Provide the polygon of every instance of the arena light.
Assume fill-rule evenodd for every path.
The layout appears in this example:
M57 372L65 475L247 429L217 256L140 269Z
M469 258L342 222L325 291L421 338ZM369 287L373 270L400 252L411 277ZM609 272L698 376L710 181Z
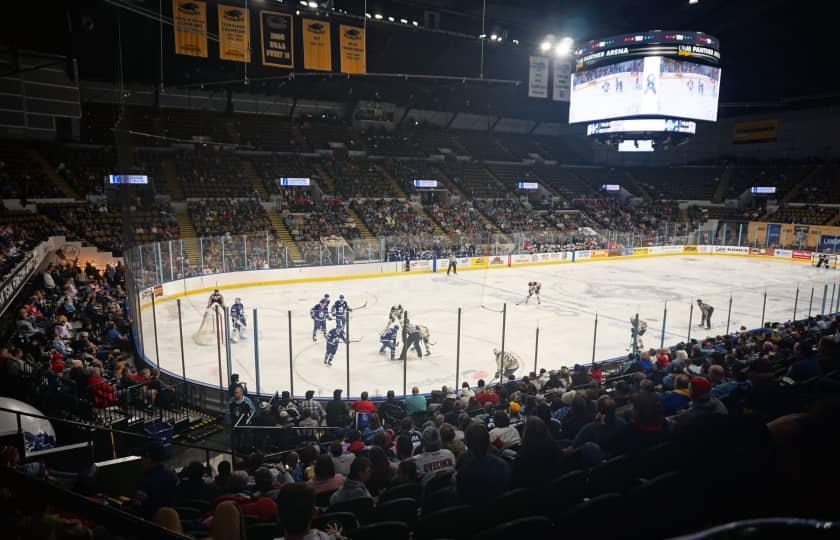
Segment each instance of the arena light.
M307 0L300 0L300 4L304 6L307 6L308 4Z
M309 7L314 9L318 7L318 6L317 2L311 1L309 1L308 4Z
M479 37L479 39L486 39L487 37L487 35L485 34L481 34L477 37Z
M393 22L395 21L394 17L390 16L388 16L387 19L389 22Z
M408 24L408 20L404 18L401 18L400 21L403 24Z
M418 21L412 21L412 25L416 27L420 26L419 25Z
M691 5L698 4L699 2L699 0L689 0L689 4Z
M370 13L365 13L365 17L369 19L373 17L372 16Z
M376 20L382 20L384 15L377 13L373 15Z
M540 45L540 50L543 52L548 52L552 47L552 43L549 41L543 41Z
M520 44L519 40L517 39L513 39L512 42L513 44L518 45Z
M490 36L490 40L493 41L497 40L498 39L498 35L496 34L491 34Z

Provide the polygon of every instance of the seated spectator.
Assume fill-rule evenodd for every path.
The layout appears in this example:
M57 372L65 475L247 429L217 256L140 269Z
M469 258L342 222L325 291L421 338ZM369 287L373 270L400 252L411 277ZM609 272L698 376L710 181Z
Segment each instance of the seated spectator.
M419 388L415 386L412 389L412 395L405 399L405 413L409 416L418 412L426 412L427 408L427 404L425 396L420 395Z
M823 372L817 357L813 350L813 342L809 339L804 339L795 343L793 347L795 358L793 363L788 370L787 376L795 381L800 382L812 378L821 376Z
M576 396L576 390L570 390L565 392L560 396L559 405L553 414L553 418L562 421L570 412Z
M418 481L417 474L417 470L415 464L409 460L404 460L399 463L395 476L392 482L391 487L403 484L409 484L416 485Z
M372 446L369 453L369 457L371 465L371 474L366 483L368 490L374 497L378 497L384 489L388 487L391 483L393 478L393 470L384 450L377 446Z
M213 482L217 492L220 493L227 491L227 484L232 471L232 467L230 461L222 460L217 467L217 475Z
M323 407L320 402L314 399L314 390L308 390L305 395L305 399L299 403L299 409L302 415L309 411L310 418L316 421L317 425L320 425L321 421L325 418L325 412Z
M614 455L616 448L616 438L626 422L616 415L616 401L607 394L599 398L597 405L597 413L594 421L587 424L579 430L572 443L573 448L579 448L588 442L597 444L607 456Z
M490 402L493 406L498 405L500 400L498 394L491 389L485 387L485 383L482 379L477 382L478 390L476 393L476 400L483 406Z
M464 443L460 440L456 440L456 431L454 427L448 423L444 423L440 428L441 442L442 442L441 447L452 452L456 459L467 450L466 449Z
M381 416L383 421L387 424L393 425L397 423L405 416L406 412L403 403L397 400L393 390L388 390L386 401L380 404L378 408L378 411Z
M351 452L345 452L341 441L334 441L330 447L330 455L334 465L335 473L347 477L350 471L350 466L357 456Z
M636 453L670 439L670 429L669 424L662 413L662 408L657 395L652 392L640 392L633 398L633 410L629 422L620 429L616 435L615 443L616 447L616 454L629 453Z
M368 445L372 444L374 436L378 433L382 433L384 429L381 424L378 414L371 414L367 427L364 429L362 437L365 444Z
M316 494L310 486L299 484L290 484L283 487L278 495L279 507L279 520L283 527L284 535L282 540L330 540L339 538L337 529L328 529L332 532L326 532L311 528L311 523L315 513Z
M254 405L250 398L244 394L244 389L241 384L237 384L234 388L234 392L232 397L228 401L225 413L225 423L232 424L241 416L254 414L256 410Z
M178 504L188 506L187 500L199 500L206 501L209 505L219 494L219 490L215 485L206 481L204 477L205 468L199 461L193 461L183 470L184 479L178 484L176 498Z
M316 460L314 470L315 478L306 483L313 488L316 494L319 493L338 490L344 484L345 478L343 474L337 474L335 468L332 456L328 454L321 454Z
M490 430L489 435L492 446L499 450L510 449L517 449L521 443L521 439L518 431L514 427L510 426L510 421L508 415L503 411L496 411L493 416L493 423L494 427Z
M715 364L710 366L708 372L709 380L712 385L711 397L720 399L728 396L739 384L733 380L727 380L726 375L726 371L723 366Z
M362 498L372 498L365 484L370 479L371 473L371 464L369 459L365 457L357 456L351 465L350 475L348 476L339 490L330 497L330 505L333 506L339 503L346 502Z
M690 380L689 388L691 399L691 405L687 410L675 416L670 419L674 429L675 430L685 429L691 423L699 418L711 415L724 415L728 414L726 407L720 400L711 396L712 385L707 379L700 377L695 377Z
M570 441L574 439L580 429L585 425L594 420L595 414L592 404L586 397L586 392L578 392L573 401L569 413L562 419L562 436L566 439Z
M143 473L138 488L141 512L144 517L149 518L160 508L174 506L177 492L177 477L173 471L164 466L165 452L163 443L153 443L143 451Z
M327 426L332 427L344 428L348 425L349 415L346 404L341 398L342 390L336 389L333 395L333 399L326 404L325 409Z
M468 451L463 460L459 465L456 479L457 491L461 503L475 506L486 504L509 489L511 477L510 468L506 462L490 452L490 438L486 427L482 424L474 423L469 426L465 434L465 439Z
M455 458L451 451L445 449L441 449L441 439L439 429L430 425L424 429L422 433L422 453L415 456L413 460L417 470L417 474L422 486L424 486L439 473L455 470Z
M517 452L513 467L511 478L512 488L520 488L537 489L546 486L561 473L561 464L563 457L563 452L557 443L551 438L547 425L539 417L533 416L526 421L523 432L521 446Z
M663 415L670 416L689 406L690 401L689 386L689 376L681 374L674 378L674 390L665 392L660 396L660 402L663 408Z

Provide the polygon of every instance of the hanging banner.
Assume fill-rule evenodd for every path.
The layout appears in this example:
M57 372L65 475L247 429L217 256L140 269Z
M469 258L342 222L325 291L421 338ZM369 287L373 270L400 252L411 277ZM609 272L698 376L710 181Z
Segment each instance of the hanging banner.
M173 0L173 25L175 41L175 50L176 54L207 58L208 54L207 41L207 27L206 6L205 2L198 0Z
M341 72L353 74L360 73L366 73L366 65L365 32L364 28L345 25L340 25L340 68Z
M562 61L556 58L553 63L553 101L562 101L569 102L570 96L571 64L567 61Z
M250 62L250 28L249 13L247 9L238 7L218 4L219 30L219 53L221 59L242 62Z
M548 98L548 58L541 56L529 56L529 85L528 96L538 98Z
M303 29L303 38L304 68L309 70L332 71L330 28L330 23L324 21L309 19L302 19Z
M294 56L293 23L291 15L269 11L260 11L260 24L261 46L262 65L271 67L294 68Z

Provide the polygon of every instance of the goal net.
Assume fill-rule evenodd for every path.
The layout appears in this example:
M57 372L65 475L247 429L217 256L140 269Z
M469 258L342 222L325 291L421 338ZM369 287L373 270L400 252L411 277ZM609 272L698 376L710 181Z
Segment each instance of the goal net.
M200 326L197 332L193 335L193 339L198 345L207 346L213 346L219 343L224 343L224 330L222 322L223 315L217 305L206 309Z

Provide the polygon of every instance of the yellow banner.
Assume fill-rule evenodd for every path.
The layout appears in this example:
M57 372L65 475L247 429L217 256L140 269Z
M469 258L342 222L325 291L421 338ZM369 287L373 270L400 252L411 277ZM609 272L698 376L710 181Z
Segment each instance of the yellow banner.
M341 72L351 74L362 73L366 73L366 46L365 32L365 28L345 25L340 25L340 48Z
M260 11L260 21L262 64L266 66L285 68L294 68L294 40L292 15L268 11Z
M244 8L219 4L218 8L219 28L219 54L221 59L242 62L250 62L250 26L248 9Z
M309 19L302 19L303 29L303 38L304 68L309 70L332 71L330 28L330 23L324 21Z
M778 134L779 119L768 119L762 120L746 122L739 122L734 125L733 142L737 143L754 142L762 142L775 141Z
M206 58L208 54L207 41L207 29L206 2L198 0L173 0L173 24L175 40L175 50L176 54L186 55Z

